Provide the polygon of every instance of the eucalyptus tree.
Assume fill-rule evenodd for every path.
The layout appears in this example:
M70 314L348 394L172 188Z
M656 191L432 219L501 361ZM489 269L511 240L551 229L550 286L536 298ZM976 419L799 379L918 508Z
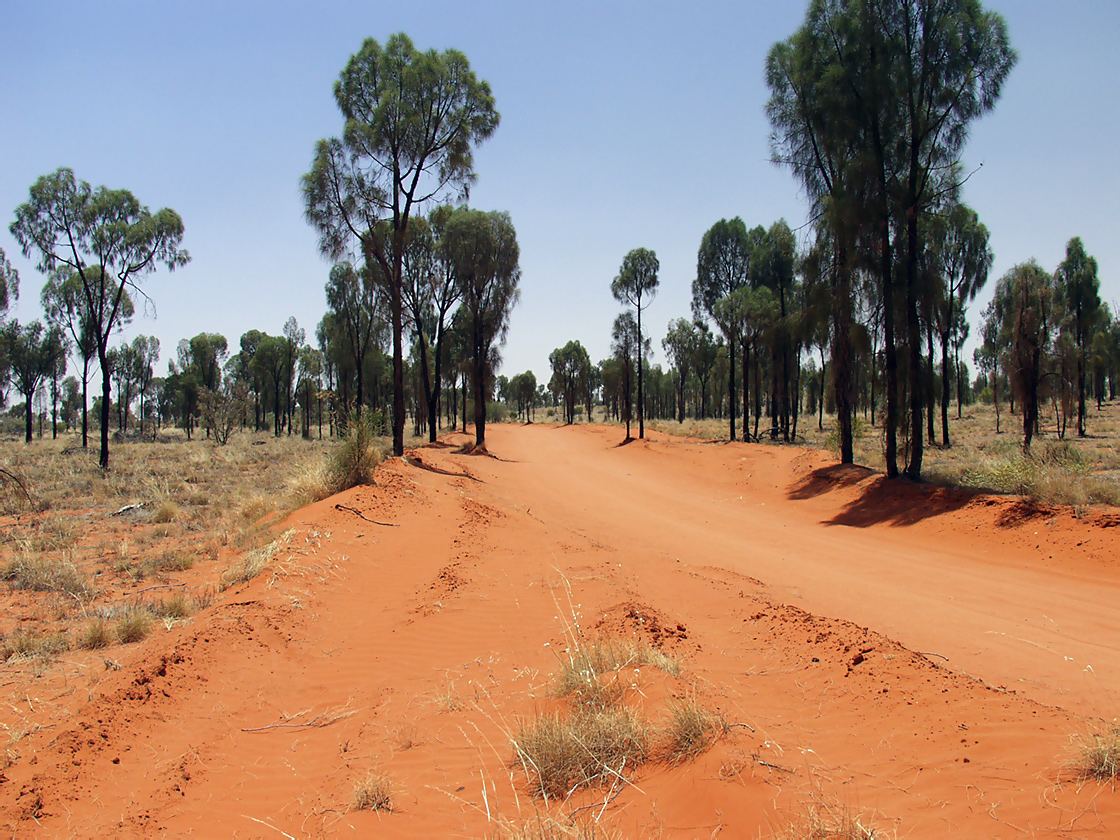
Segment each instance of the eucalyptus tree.
M574 424L576 407L580 401L591 365L590 358L586 350L579 341L574 340L568 342L564 347L555 349L549 355L549 360L552 370L552 378L549 383L553 391L561 396L563 403L564 417L567 424Z
M393 346L393 452L403 455L404 410L403 309L402 281L406 230L416 209L428 201L466 195L474 176L472 147L490 137L500 121L488 83L477 79L464 54L456 50L419 52L405 33L390 35L384 46L369 38L345 66L334 88L336 102L345 120L342 137L318 141L311 170L301 179L307 219L319 232L322 253L336 262L346 256L356 242L365 261L377 263L387 287Z
M109 445L110 375L105 364L110 337L124 311L124 299L130 292L147 297L140 282L160 264L171 270L186 264L191 257L181 246L184 229L182 220L173 210L165 208L153 213L126 190L94 189L86 182L77 180L70 169L61 168L52 174L40 177L31 187L28 202L17 207L15 220L9 229L27 256L38 255L38 269L46 274L62 264L77 273L82 283L82 306L93 334L102 371L101 433L100 468L109 468Z
M356 270L351 263L345 261L332 266L326 288L326 297L329 310L337 317L337 324L345 338L344 345L352 363L356 379L356 411L360 413L364 404L364 379L365 361L376 338L383 316L377 291L381 281L381 267L376 263L365 263L360 270Z
M941 406L942 446L951 446L948 425L948 409L951 379L949 357L950 344L961 328L962 316L966 305L973 300L986 283L994 257L989 241L988 229L980 222L975 211L963 204L955 203L945 214L932 218L930 250L936 263L941 289L937 301L935 321L940 340L942 361Z
M695 324L683 318L677 318L669 323L666 336L662 341L662 347L671 365L677 372L677 410L678 422L683 423L685 418L685 388L691 370L699 335Z
M88 448L88 387L93 363L98 355L97 330L88 320L92 312L98 311L107 315L112 308L106 305L91 308L86 305L85 286L79 273L67 265L59 265L48 274L48 279L41 292L41 304L48 321L69 333L72 345L81 361L82 403L82 448ZM121 299L116 329L119 330L131 323L134 315L134 303L127 289ZM100 270L99 266L89 266L85 269L93 288L105 293L113 293L112 284L102 284L97 280Z
M295 404L293 397L293 389L297 373L297 363L300 350L304 344L306 336L305 330L299 327L295 317L291 316L286 321L283 328L283 335L286 341L286 367L285 396L287 431L288 436L292 435Z
M485 448L485 426L487 397L494 372L496 351L505 341L512 309L519 299L519 249L514 228L508 212L486 212L463 207L454 211L446 219L442 240L446 257L459 285L463 308L468 322L469 348L473 384L476 447Z
M1066 245L1066 257L1058 267L1055 278L1058 292L1065 314L1061 328L1070 338L1075 358L1075 371L1077 395L1077 432L1080 437L1086 436L1085 421L1086 385L1087 365L1094 336L1104 321L1105 312L1099 294L1098 266L1096 259L1086 253L1081 237L1073 237Z
M18 272L10 263L2 248L0 248L0 320L5 316L12 302L18 298L19 279Z
M12 320L4 325L2 334L5 353L10 367L10 375L17 391L25 397L25 439L28 444L32 441L33 425L33 399L40 386L56 368L59 357L65 355L64 338L61 330L54 326L46 327L38 320L21 327L18 321Z
M955 175L971 121L992 109L1015 59L1002 17L984 10L977 0L816 0L810 4L805 23L792 38L771 50L767 76L773 96L768 107L782 160L794 167L821 211L828 211L831 219L849 218L870 232L869 263L878 264L887 384L886 455L888 476L896 476L899 397L895 327L897 286L902 285L901 303L909 355L910 427L914 429L906 474L919 477L923 452L920 431L922 424L919 261L922 248L919 220L956 191ZM895 271L896 246L901 244L900 269ZM840 244L854 241L846 235L838 238Z
M639 438L644 438L644 409L642 368L645 356L644 347L642 339L641 316L642 311L657 293L659 283L658 279L659 263L654 251L643 248L632 249L624 258L619 273L611 283L611 291L617 301L634 306L636 315L637 343L637 374ZM643 296L647 302L643 306Z
M249 392L253 395L254 415L254 431L259 431L261 427L261 395L264 385L264 378L258 366L254 364L255 353L266 334L256 329L252 329L242 334L239 340L240 350L237 357L237 377L246 383Z
M730 220L721 219L705 232L700 245L697 258L697 274L692 284L692 312L697 321L706 315L714 320L728 342L729 363L730 437L735 440L735 346L738 339L737 330L731 329L726 317L722 320L716 316L716 304L739 288L749 283L752 253L760 235L759 228L748 232L742 218L736 217ZM724 315L729 314L724 307Z
M617 316L612 326L612 350L619 367L618 386L622 418L626 425L626 442L631 440L631 424L633 416L633 397L635 376L634 371L637 358L640 354L640 336L634 316L628 311ZM604 379L608 378L604 370Z
M1038 421L1040 401L1040 385L1050 350L1052 336L1056 325L1058 295L1053 277L1032 260L1014 267L999 280L993 299L985 311L984 337L985 357L1001 359L1006 364L1014 393L1019 397L1023 426L1023 450L1028 454ZM984 365L991 364L982 356L977 357Z
M154 365L158 362L160 355L160 341L154 336L145 336L141 335L134 339L131 346L133 353L134 375L140 402L139 416L142 434L144 418L147 412L147 401L154 374Z
M410 316L413 331L418 341L422 383L426 408L428 413L429 440L434 443L437 437L439 401L442 385L442 367L445 335L451 313L461 298L461 289L456 279L452 264L442 244L444 228L453 211L450 206L444 205L432 209L427 221L415 218L405 239L403 296ZM429 349L432 362L429 366Z
M798 332L796 299L798 294L795 274L796 244L793 232L783 218L775 223L760 236L753 250L750 271L750 282L753 289L769 288L778 307L777 318L769 330L773 363L771 367L771 395L772 439L778 439L779 433L785 442L789 442L791 427L791 391L795 390L793 385L795 357L800 353L795 346Z

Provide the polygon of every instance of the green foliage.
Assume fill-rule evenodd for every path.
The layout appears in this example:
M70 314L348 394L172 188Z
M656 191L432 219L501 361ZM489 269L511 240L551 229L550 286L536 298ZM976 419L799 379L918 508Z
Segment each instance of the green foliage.
M369 412L351 415L346 431L331 453L326 472L325 488L329 496L357 486L375 483L374 473L380 459L374 427L374 419Z

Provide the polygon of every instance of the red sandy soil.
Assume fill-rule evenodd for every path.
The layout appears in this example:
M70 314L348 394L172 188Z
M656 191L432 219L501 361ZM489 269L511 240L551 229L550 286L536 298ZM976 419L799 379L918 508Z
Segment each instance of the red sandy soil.
M657 435L621 446L618 427L489 426L489 457L457 454L463 435L384 464L377 482L305 508L290 517L291 538L268 573L228 591L190 622L105 656L85 652L87 677L57 687L46 672L11 709L25 716L48 704L53 721L19 741L0 781L0 824L14 836L289 836L480 837L540 813L592 815L627 837L767 837L784 827L814 798L871 817L877 827L904 837L1119 836L1120 796L1107 784L1076 781L1069 768L1071 738L1116 715L1120 696L1120 517L1036 509L1017 501L890 481L813 451L672 439ZM673 767L654 762L627 774L631 784L584 792L547 811L511 764L510 734L520 721L556 704L548 692L568 627L586 632L638 636L683 658L681 677L635 673L655 719L666 696L692 693L736 726L694 762ZM396 794L393 813L351 811L354 786L373 770L389 774Z

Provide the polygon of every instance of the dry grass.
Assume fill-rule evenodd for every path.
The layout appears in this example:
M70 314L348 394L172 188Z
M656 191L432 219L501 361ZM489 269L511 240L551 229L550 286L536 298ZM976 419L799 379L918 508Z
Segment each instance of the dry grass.
M387 449L384 442L374 435L369 412L359 417L351 417L348 431L342 439L334 443L332 448L321 462L307 464L293 473L288 483L289 491L294 498L305 504L320 500L357 486L375 483L374 474Z
M668 703L669 718L663 733L664 759L670 763L680 763L693 760L712 746L719 737L728 731L727 722L720 713L708 709L701 705L693 693L683 698Z
M806 809L804 814L775 835L780 840L885 840L887 834L871 826L869 818L863 815L851 813L847 808L823 802L820 796L816 796Z
M353 810L367 810L393 812L393 791L391 781L387 775L379 773L371 773L356 785L353 793L351 806Z
M77 634L76 645L80 648L88 650L99 649L110 646L115 640L115 635L108 622L99 615L87 623Z
M1120 774L1120 726L1113 724L1073 738L1074 758L1072 762L1072 768L1078 778L1114 782Z
M69 648L69 644L65 636L60 633L39 634L25 628L19 628L11 635L0 639L0 661L6 661L15 658L27 658L48 659Z
M222 574L222 583L221 588L224 590L232 586L249 581L259 575L272 564L281 548L289 543L294 534L294 530L288 530L264 546L251 550L242 555L240 561Z
M13 588L38 592L60 592L84 602L90 600L95 594L93 587L70 560L65 557L25 550L18 553L4 569L3 577Z
M132 608L120 615L115 622L115 633L118 641L123 644L128 644L142 641L150 632L152 628L152 618L149 612L140 608Z
M546 814L536 813L533 817L516 821L499 819L499 830L491 836L499 840L623 840L624 836L620 831L605 828L591 818L577 819L572 817L557 819Z
M565 799L578 788L616 780L626 771L644 763L649 755L651 738L649 725L637 715L621 705L602 708L577 708L569 715L545 714L523 723L516 732L513 743L515 759L526 776L533 792L547 799Z

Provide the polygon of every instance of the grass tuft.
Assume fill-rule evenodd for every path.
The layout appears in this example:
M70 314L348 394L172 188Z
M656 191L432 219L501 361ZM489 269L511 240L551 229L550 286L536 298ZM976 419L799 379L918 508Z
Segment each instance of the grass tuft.
M20 628L10 636L0 639L0 660L6 661L13 658L38 658L45 659L50 658L69 648L69 642L63 634L59 633L40 635L24 628Z
M128 644L142 641L150 632L152 625L152 618L147 611L140 609L130 609L117 619L115 630L118 641L124 644Z
M664 732L664 742L665 758L669 763L679 763L693 760L713 745L716 739L728 731L727 723L721 714L701 706L692 694L684 698L669 702L669 719Z
M114 634L105 619L98 616L88 623L77 635L76 643L78 647L86 650L99 649L109 646L114 640Z
M628 766L632 768L643 763L649 755L650 734L648 724L622 705L603 708L577 708L571 715L545 714L523 723L518 729L513 742L515 759L528 779L533 792L547 798L565 798L580 787L595 785L618 778Z
M392 812L393 808L392 786L391 781L387 775L378 773L371 773L355 786L352 801L352 810L367 810Z
M848 810L839 806L826 804L817 797L807 806L804 816L791 824L783 831L777 834L778 840L880 840L886 837L884 833L871 826L864 815L854 815Z
M1114 725L1074 738L1075 756L1074 769L1079 778L1113 781L1120 775L1120 726Z

